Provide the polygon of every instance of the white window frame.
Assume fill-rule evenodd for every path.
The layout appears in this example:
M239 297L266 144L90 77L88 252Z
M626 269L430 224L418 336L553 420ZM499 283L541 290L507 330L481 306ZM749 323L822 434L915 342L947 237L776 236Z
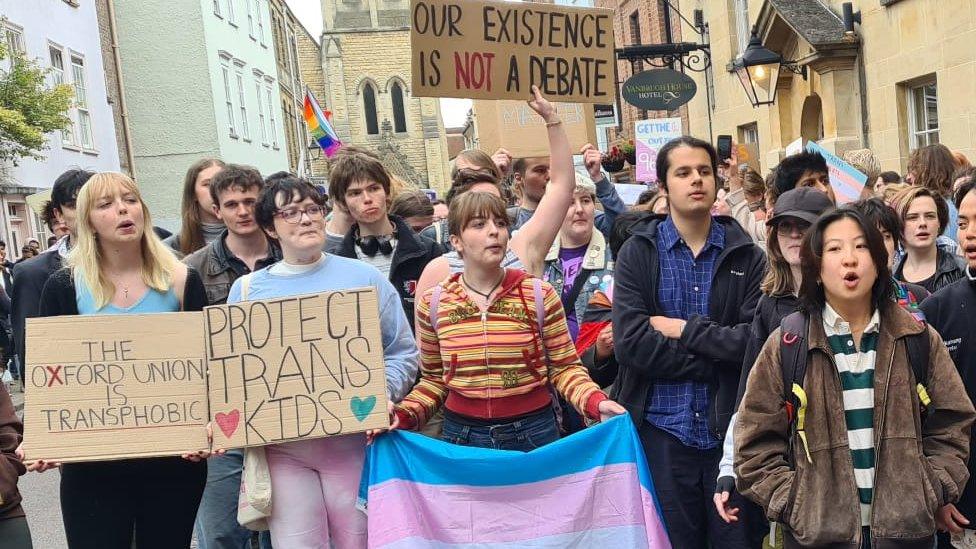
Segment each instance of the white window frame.
M275 150L279 149L279 142L276 127L277 118L275 115L275 110L276 106L274 100L274 80L266 76L265 79L265 89L269 118L269 142Z
M749 20L748 7L748 0L733 0L733 8L736 27L737 38L738 54L742 54L748 46L749 41L751 37L751 28Z
M255 33L254 16L254 11L253 6L250 0L244 0L247 12L248 28L249 35L251 39L256 39Z
M4 19L2 26L3 32L3 39L5 44L12 49L22 54L26 54L26 48L24 36L24 28ZM17 36L17 44L11 43L10 35Z
M262 14L262 5L261 0L253 0L256 13L255 14L257 21L257 27L258 39L261 45L267 47L266 44L264 22ZM250 0L244 0L247 1L252 1Z
M238 97L241 120L241 127L243 140L250 143L250 138L247 109L246 90L244 83L244 77L243 72L240 66L237 66L235 71L236 79L236 89Z
M48 63L51 71L49 74L50 79L49 84L52 88L56 85L63 84L73 85L70 78L71 74L65 68L65 58L69 56L69 61L68 65L70 66L70 58L66 49L61 45L48 41ZM65 114L69 117L70 123L68 127L61 131L61 143L64 148L77 149L78 145L74 121L73 106L69 106ZM53 55L56 51L61 63L61 68L55 67Z
M254 70L255 86L259 118L259 125L261 136L261 141L263 146L267 147L269 146L264 103L262 100L262 89L263 73L256 69Z
M76 132L77 144L87 151L92 151L96 150L94 139L94 131L88 98L90 94L87 85L86 65L84 54L70 50L69 55L69 61L71 68L71 79L75 92L74 106L78 132ZM80 84L77 72L76 68L80 68ZM75 63L77 59L81 63Z
M228 22L232 25L237 26L236 16L235 15L234 0L227 0L227 18Z
M220 4L221 0L213 0L213 13L217 16L223 19L223 15L221 11Z
M221 54L221 75L225 98L226 115L228 116L228 122L229 136L234 139L239 139L236 126L234 108L231 91L231 78L230 57Z
M907 95L906 100L908 112L908 126L909 150L914 150L923 146L940 142L940 127L938 117L938 81L933 78L907 87ZM935 129L929 129L927 124L925 128L919 128L917 120L918 114L916 100L917 94L924 94L929 85L935 88L935 93L933 97L935 101ZM925 114L928 123L928 109Z

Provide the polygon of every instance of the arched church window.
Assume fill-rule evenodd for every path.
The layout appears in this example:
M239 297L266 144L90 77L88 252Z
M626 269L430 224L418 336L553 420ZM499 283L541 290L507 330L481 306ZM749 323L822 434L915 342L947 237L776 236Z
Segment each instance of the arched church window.
M366 83L363 89L363 100L364 112L366 123L367 134L371 135L375 135L379 134L378 120L376 106L376 93L372 84Z
M394 129L396 133L402 133L406 132L406 119L404 103L403 91L399 82L394 82L391 88L392 103L394 118Z

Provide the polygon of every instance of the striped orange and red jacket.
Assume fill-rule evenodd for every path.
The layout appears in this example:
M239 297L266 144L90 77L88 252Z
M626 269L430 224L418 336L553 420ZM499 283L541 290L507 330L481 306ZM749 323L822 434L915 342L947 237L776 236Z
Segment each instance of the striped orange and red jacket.
M593 383L581 363L569 334L561 301L555 290L544 281L541 285L545 311L540 342L532 277L521 271L511 269L506 272L499 294L484 314L468 296L460 281L460 274L453 275L444 282L437 310L436 330L430 318L432 288L420 298L416 311L421 355L421 380L396 408L402 428L419 429L443 406L457 414L478 419L509 419L542 409L551 403L548 381L573 406L592 419L599 419L598 404L607 398L597 385ZM549 356L547 368L546 349Z

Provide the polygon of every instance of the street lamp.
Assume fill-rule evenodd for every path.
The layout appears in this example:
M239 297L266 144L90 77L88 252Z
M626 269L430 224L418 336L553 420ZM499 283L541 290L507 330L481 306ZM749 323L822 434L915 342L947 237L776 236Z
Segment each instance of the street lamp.
M806 78L806 66L799 66L794 62L788 61L784 62L781 55L764 47L754 28L748 46L743 54L735 62L733 67L751 103L755 107L774 104L779 76L782 67Z

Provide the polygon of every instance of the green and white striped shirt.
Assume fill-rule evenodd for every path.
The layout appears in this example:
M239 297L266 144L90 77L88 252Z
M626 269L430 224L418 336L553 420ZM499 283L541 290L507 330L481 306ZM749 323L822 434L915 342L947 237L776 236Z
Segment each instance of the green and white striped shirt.
M853 463L855 480L859 496L862 526L869 526L875 474L875 458L873 417L874 407L874 376L880 317L876 310L861 337L860 349L855 345L849 324L834 311L828 303L823 311L823 322L829 346L834 358L841 382L848 438Z

